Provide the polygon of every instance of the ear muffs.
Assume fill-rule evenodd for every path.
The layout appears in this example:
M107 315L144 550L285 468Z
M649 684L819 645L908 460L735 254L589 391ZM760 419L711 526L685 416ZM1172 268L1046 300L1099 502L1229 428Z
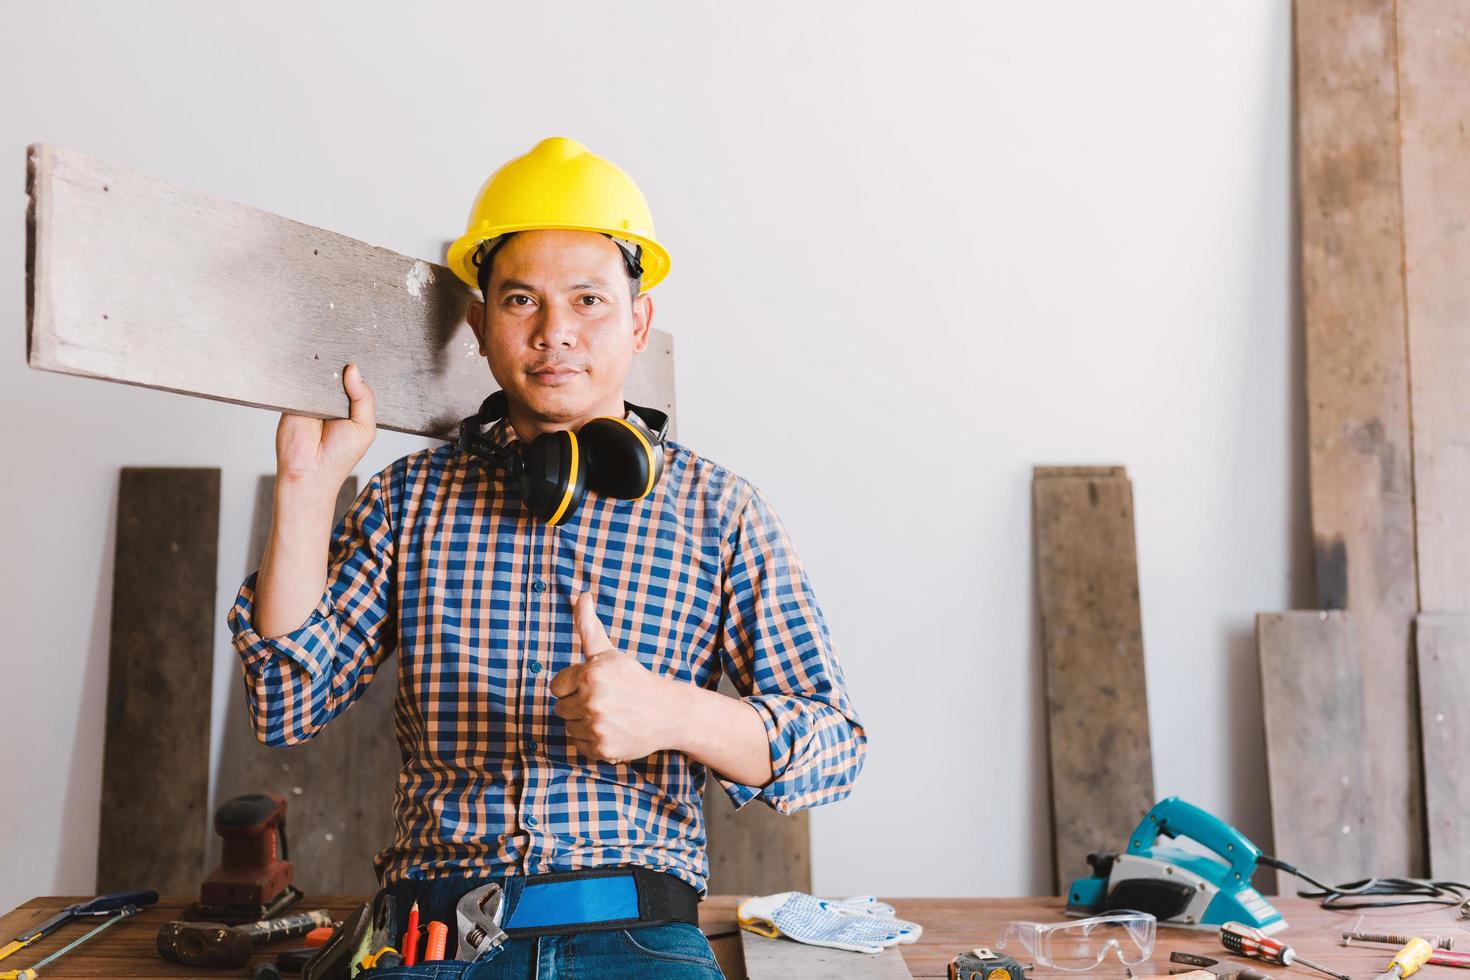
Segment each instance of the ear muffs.
M638 500L650 495L662 476L664 460L663 440L668 423L666 414L624 402L636 418L600 417L592 419L575 432L563 429L542 434L517 453L490 444L479 428L504 416L508 405L503 391L498 391L485 400L478 414L461 421L459 448L487 462L507 466L508 477L516 482L526 506L542 521L555 527L573 517L588 489L621 499ZM656 433L644 420L658 427Z

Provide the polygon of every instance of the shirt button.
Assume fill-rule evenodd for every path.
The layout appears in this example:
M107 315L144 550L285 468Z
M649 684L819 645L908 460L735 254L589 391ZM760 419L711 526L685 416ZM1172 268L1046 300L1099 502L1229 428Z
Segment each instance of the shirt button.
M525 817L525 824L530 827L533 827L537 825L537 820L534 815Z
M544 581L538 579L533 582L532 587L533 591L537 593L543 593L546 589L546 585Z
M530 665L530 670L534 673L539 673L542 669L542 664L538 661L533 661Z
M534 752L538 749L538 742L532 740L527 743L527 747L529 751Z

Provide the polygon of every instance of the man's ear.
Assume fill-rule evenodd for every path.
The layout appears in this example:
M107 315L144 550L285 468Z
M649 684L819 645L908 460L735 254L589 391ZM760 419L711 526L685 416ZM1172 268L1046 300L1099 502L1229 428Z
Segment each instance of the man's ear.
M633 311L635 322L635 327L633 335L635 353L642 353L646 348L649 342L654 311L654 303L650 295L645 293L640 295L633 300Z
M487 356L488 352L486 348L484 332L485 328L485 305L479 301L472 301L467 310L466 318L474 333L479 345L479 352L481 356Z

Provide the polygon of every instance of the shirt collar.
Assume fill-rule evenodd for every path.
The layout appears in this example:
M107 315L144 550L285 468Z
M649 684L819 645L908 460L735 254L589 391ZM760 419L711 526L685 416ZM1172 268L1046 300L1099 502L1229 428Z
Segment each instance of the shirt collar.
M507 418L503 418L496 421L486 435L493 446L500 447L509 447L517 445L522 441ZM630 420L634 419L634 413L629 409L624 412L623 418Z

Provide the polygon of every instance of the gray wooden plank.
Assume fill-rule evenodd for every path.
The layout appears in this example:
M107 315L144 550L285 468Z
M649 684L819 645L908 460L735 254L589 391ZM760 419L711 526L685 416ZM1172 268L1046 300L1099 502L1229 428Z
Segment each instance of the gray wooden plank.
M496 386L463 315L473 294L447 269L87 157L76 152L38 144L29 150L27 266L28 362L34 368L111 380L317 417L343 417L348 409L339 374L345 363L356 362L375 391L380 427L445 438ZM655 329L647 350L636 358L625 392L628 400L673 414L672 337Z
M1056 888L1090 873L1084 859L1088 853L1118 847L1154 802L1131 483L1114 467L1100 467L1092 477L1081 467L1073 475L1047 476L1041 467L1033 481L1035 556L1045 663Z
M284 796L288 805L288 833L298 886L309 895L370 893L378 889L373 860L393 840L393 794L402 760L395 733L394 709L397 681L397 658L387 660L359 700L313 738L295 746L267 747L254 737L243 692L229 702L216 791L221 801L243 793L274 792ZM272 522L274 477L262 476L258 483L251 539L247 554L247 572L257 569ZM335 515L340 519L356 496L357 477L350 477L339 493Z
M812 883L810 822L808 810L783 816L757 799L738 811L711 774L707 780L703 806L710 871L707 885L710 894L764 895L784 891L811 892ZM738 695L728 677L722 677L719 690L731 696Z
M195 894L205 873L205 840L210 824L208 809L211 684L214 643L220 471L216 469L124 469L119 485L97 871L98 892L144 887L165 894Z
M1427 611L1470 611L1470 513L1464 505L1470 494L1470 334L1470 207L1470 90L1470 7L1461 0L1417 0L1397 5L1404 221L1404 261L1412 390L1414 488L1420 610Z
M1381 865L1402 874L1422 871L1423 840L1417 728L1412 711L1411 633L1419 602L1416 581L1405 295L1401 264L1403 243L1394 0L1295 0L1295 38L1302 253L1301 266L1305 318L1311 501L1319 608L1351 610L1362 653L1369 731L1358 748L1369 755Z
M1465 706L1470 703L1470 613L1441 614L1420 614L1417 623L1417 648L1428 833L1430 873L1437 878L1465 881L1470 878L1470 783L1456 778L1470 755L1470 715Z
M1373 816L1373 792L1365 750L1364 682L1362 664L1354 641L1354 615L1335 610L1258 614L1257 636L1275 853L1326 882L1354 881L1381 871ZM1278 879L1278 888L1287 888L1294 879Z
M800 977L804 980L907 980L913 976L898 948L889 948L878 954L847 951L799 943L785 938L769 938L744 930L740 930L747 980L787 980Z

